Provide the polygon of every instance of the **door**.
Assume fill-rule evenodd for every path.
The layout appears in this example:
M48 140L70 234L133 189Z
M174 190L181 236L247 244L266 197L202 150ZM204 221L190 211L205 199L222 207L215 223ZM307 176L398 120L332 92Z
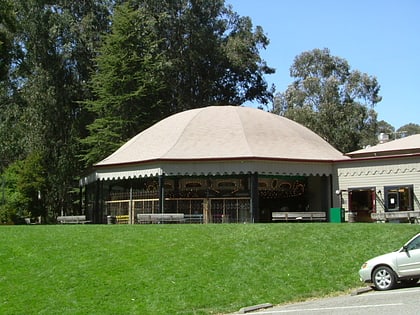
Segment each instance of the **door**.
M419 235L408 243L405 248L400 251L397 256L397 263L401 276L420 276L420 235Z
M371 215L372 212L376 212L376 191L375 187L365 187L363 188L349 188L348 193L349 191L349 211L354 214L355 218L354 218L356 222L373 222Z

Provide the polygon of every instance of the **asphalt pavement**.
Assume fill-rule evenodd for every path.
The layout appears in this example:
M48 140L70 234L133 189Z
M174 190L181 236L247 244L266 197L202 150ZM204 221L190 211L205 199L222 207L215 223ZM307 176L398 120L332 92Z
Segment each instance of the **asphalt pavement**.
M299 303L276 306L255 310L252 306L243 308L236 314L261 315L272 315L295 314L304 315L308 314L315 315L336 315L340 314L353 315L376 314L387 315L403 314L406 315L415 315L419 314L420 284L415 287L407 288L403 288L387 291L363 290L355 294L351 294L335 297L317 299ZM270 306L268 304L260 306Z

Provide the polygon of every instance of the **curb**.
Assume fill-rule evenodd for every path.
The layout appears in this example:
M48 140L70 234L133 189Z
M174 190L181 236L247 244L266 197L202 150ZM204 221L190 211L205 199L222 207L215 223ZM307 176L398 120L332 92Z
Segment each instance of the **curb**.
M351 293L351 296L355 296L365 293L372 291L373 291L373 288L371 287L363 287L365 288L360 288L356 290Z
M265 304L260 304L252 306L241 308L238 313L239 314L243 314L254 311L266 308L270 308L274 306L270 303L263 303Z

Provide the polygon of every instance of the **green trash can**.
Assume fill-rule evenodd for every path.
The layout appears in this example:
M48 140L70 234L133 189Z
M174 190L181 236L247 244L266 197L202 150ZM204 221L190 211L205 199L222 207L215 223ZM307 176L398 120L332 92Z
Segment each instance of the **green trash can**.
M329 222L334 223L340 223L344 222L345 218L344 217L344 209L342 208L330 208L329 218Z

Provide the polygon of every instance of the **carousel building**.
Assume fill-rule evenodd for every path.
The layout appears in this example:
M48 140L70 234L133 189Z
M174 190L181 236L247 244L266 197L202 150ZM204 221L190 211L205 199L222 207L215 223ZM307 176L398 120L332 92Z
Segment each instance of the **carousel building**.
M109 223L110 219L130 223L176 222L195 223L221 223L272 222L274 213L324 213L327 220L329 209L339 204L335 191L339 190L335 160L344 162L352 158L342 154L315 133L303 126L286 118L254 108L233 106L212 106L187 111L170 116L138 134L109 156L95 165L92 173L81 180L83 212L94 223Z

